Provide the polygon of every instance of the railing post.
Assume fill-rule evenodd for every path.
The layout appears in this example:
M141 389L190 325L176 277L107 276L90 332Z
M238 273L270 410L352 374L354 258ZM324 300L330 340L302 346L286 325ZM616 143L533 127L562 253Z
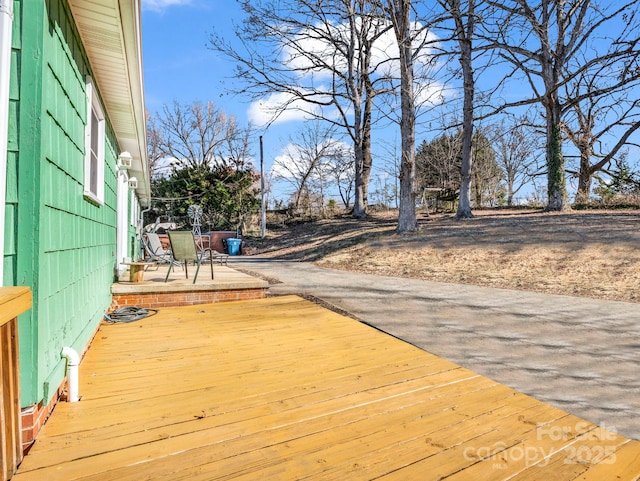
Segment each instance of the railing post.
M5 481L12 477L22 459L20 412L19 359L18 348L18 329L17 316L31 308L32 298L30 289L26 287L0 287L0 423L2 427L0 435L0 447L2 455L0 462L0 480Z

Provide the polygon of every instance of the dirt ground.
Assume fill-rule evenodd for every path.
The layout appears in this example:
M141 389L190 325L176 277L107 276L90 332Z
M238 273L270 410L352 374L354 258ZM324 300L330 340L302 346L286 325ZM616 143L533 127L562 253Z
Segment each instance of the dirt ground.
M290 225L270 226L266 239L247 239L247 253L289 260L311 261L326 267L390 276L425 279L434 281L460 283L634 302L640 302L640 211L577 211L565 213L544 213L539 211L477 210L473 219L457 220L451 215L419 215L419 231L407 234L396 234L397 212L375 213L363 222L347 217Z

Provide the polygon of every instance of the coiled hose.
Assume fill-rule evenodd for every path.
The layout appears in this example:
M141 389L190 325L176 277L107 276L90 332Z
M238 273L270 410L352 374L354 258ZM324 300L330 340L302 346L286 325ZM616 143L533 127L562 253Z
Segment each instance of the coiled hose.
M111 323L124 323L133 322L156 314L158 310L152 309L141 308L132 306L130 307L124 307L115 310L109 314L105 314L104 316L107 321Z

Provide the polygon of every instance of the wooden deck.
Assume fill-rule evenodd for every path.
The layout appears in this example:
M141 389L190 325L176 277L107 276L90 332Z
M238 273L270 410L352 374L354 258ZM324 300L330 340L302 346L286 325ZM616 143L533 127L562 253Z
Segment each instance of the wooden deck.
M343 317L293 295L259 300L163 309L156 316L131 324L103 325L81 365L80 402L59 404L14 478L18 481L35 480L285 480L317 479L326 480L486 480L631 480L640 477L640 443L616 435L353 320Z

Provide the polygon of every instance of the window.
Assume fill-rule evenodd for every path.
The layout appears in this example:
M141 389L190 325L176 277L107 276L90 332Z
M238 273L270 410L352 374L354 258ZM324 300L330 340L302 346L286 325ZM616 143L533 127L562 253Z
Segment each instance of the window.
M87 124L85 130L85 166L84 195L88 198L100 204L104 203L104 167L105 123L103 111L92 80L88 76L86 84L87 112Z

